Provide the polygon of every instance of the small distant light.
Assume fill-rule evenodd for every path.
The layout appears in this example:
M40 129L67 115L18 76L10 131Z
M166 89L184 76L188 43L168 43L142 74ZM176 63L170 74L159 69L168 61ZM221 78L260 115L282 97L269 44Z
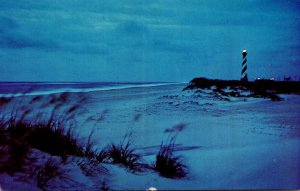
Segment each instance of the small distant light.
M148 191L156 191L158 190L154 187L151 187L146 190Z

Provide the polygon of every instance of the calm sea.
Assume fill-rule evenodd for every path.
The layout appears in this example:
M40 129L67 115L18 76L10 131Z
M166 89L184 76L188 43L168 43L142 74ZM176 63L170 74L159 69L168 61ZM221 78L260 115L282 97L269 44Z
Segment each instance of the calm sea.
M67 92L86 92L106 90L119 89L137 87L142 87L155 86L167 84L171 83L143 83L135 82L137 83L117 82L103 82L81 83L63 83L29 82L0 82L0 97L22 96L23 95L43 95L56 93Z

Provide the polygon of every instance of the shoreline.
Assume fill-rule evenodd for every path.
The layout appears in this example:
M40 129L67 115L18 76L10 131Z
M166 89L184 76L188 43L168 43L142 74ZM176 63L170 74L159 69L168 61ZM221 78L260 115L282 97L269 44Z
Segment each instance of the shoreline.
M58 90L50 90L38 91L34 91L22 93L5 93L0 94L0 98L18 97L27 96L32 96L47 95L65 93L85 93L103 91L118 90L123 89L140 88L153 87L162 86L187 84L185 83L144 83L146 84L140 83L142 84L138 84L132 85L132 84L116 86L99 87L89 88L58 88ZM1 87L1 82L0 85Z

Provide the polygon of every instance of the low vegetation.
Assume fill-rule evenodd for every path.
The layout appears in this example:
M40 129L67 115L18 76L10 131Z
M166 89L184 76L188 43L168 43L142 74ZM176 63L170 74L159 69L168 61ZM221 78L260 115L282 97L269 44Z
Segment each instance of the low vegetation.
M44 164L36 166L34 169L34 171L31 176L36 180L37 186L43 190L46 190L51 180L58 179L63 180L67 180L66 173L61 167L60 163L51 158L49 158Z
M201 78L194 78L189 84L188 86L183 89L183 91L187 90L198 89L213 89L214 92L226 97L246 97L263 98L267 98L273 101L279 101L284 100L276 94L300 94L300 82L294 81L283 81L261 80L255 81L243 82L236 80L221 80ZM247 96L239 93L245 91L251 92ZM230 90L226 92L225 89Z
M186 168L178 156L174 156L174 142L173 138L168 144L162 144L159 152L156 157L156 162L154 167L144 163L141 156L137 153L131 141L131 134L126 134L123 140L118 144L113 144L102 148L94 142L92 137L94 132L93 130L87 138L81 137L75 133L76 125L73 120L80 105L76 104L63 110L63 104L68 98L68 94L57 97L51 97L51 100L41 104L41 108L48 107L54 108L49 115L30 110L26 107L18 107L18 110L4 113L4 104L9 103L10 99L1 99L2 106L0 116L0 174L5 173L12 175L20 173L34 181L40 189L46 190L53 180L65 180L68 176L68 172L64 170L66 165L76 165L82 172L86 176L98 177L102 174L110 174L104 164L117 164L124 167L133 173L139 172L143 172L147 169L153 169L159 172L161 176L169 178L183 178L186 174ZM30 104L34 103L42 99L41 97L31 99ZM174 131L181 131L185 126L180 124ZM108 187L105 182L101 189L106 190ZM134 121L138 120L139 116L135 116Z
M116 164L120 164L126 168L133 172L142 171L141 158L138 154L135 153L135 149L132 148L130 140L130 136L125 136L124 140L119 144L117 145L113 144L109 147L108 151L111 162Z
M30 156L30 150L29 146L25 143L18 141L13 141L9 144L6 144L1 146L0 155L0 173L4 173L5 172L11 175L15 174L17 172L28 172L28 165L29 165L36 160Z
M33 178L36 182L37 186L45 191L50 181L56 178L61 179L66 176L66 174L61 167L67 165L68 161L73 161L77 158L79 162L75 162L85 175L89 175L105 173L107 171L102 165L103 162L107 160L108 155L105 150L97 150L98 147L91 141L93 132L91 132L90 136L86 139L80 137L74 133L74 127L69 120L67 120L52 112L51 117L48 119L41 120L38 114L36 117L25 117L24 113L17 111L19 112L12 112L9 117L1 116L0 119L0 173L7 173L10 175L17 173L23 173L27 177ZM33 150L46 154L32 155ZM60 158L60 162L51 157ZM73 160L68 160L69 156Z
M187 174L187 167L183 164L181 156L176 156L174 155L175 147L175 138L177 137L172 137L170 140L165 143L162 142L160 149L157 155L156 156L156 161L153 169L158 172L161 176L169 178L182 178L186 176Z

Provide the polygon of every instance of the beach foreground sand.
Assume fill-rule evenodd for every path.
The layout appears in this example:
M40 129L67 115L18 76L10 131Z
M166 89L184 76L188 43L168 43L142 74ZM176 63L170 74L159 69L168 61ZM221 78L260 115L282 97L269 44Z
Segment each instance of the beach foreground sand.
M75 130L81 137L88 137L93 130L92 140L100 150L113 143L117 144L121 142L126 135L130 135L132 146L141 157L144 163L150 165L154 163L162 141L166 142L169 137L176 136L175 149L175 155L182 156L182 162L188 167L188 173L184 178L174 179L163 177L153 170L147 170L143 172L133 173L120 165L102 164L107 168L109 173L100 173L95 176L87 176L73 166L71 161L65 168L69 168L67 174L73 181L67 182L56 179L49 184L48 189L64 190L100 189L100 181L105 181L110 189L139 189L144 190L150 187L155 187L160 190L165 189L299 189L300 187L300 95L279 95L285 100L276 102L261 98L229 98L230 102L215 95L192 91L181 91L187 84L173 84L151 87L141 87L81 93L66 93L62 96L66 98L60 108L56 111L56 115L63 115L65 110L76 103L79 108L71 118L77 123ZM54 103L48 100L61 97L61 93L50 95L17 97L1 108L1 112L8 115L13 108L24 106L31 109L35 112L42 111L46 113L53 111ZM19 178L23 174L9 175L4 173L0 175L0 187L5 190L17 190L21 188L27 188L33 190L40 190L34 183ZM38 155L45 156L38 151Z

